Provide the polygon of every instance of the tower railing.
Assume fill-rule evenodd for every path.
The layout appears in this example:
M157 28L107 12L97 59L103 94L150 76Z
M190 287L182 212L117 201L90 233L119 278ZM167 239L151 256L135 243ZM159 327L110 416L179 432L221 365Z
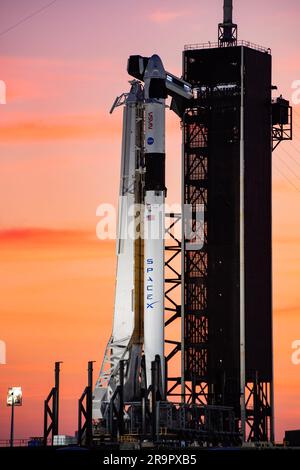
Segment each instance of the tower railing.
M219 48L218 42L205 42L207 43L202 43L188 44L184 46L184 51L191 50L204 49L215 48ZM251 48L261 52L271 54L271 49L263 46L258 45L249 41L242 40L238 40L236 44L236 46L243 46Z

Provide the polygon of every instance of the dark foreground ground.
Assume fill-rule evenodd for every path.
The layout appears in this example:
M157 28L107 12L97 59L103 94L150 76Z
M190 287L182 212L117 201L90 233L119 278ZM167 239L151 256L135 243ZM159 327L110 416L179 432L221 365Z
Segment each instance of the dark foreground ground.
M114 467L123 469L138 468L152 468L161 465L165 467L173 466L178 467L184 465L197 469L203 464L220 464L226 468L241 468L241 465L268 465L268 469L273 463L280 466L291 463L297 467L300 456L300 448L290 449L286 448L266 449L192 449L145 449L137 451L131 450L120 450L112 448L89 450L75 447L63 448L26 448L0 448L0 469L27 469L37 468L42 469L51 468L55 470L59 468L71 469L78 468L110 468Z

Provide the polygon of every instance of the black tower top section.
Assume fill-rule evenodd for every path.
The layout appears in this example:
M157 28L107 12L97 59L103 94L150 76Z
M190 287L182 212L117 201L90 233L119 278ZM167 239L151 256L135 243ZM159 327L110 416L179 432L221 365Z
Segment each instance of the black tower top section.
M232 11L233 9L232 0L224 0L224 5L223 9L224 13L223 18L223 23L218 24L218 43L219 47L234 46L237 44L237 25L232 22Z

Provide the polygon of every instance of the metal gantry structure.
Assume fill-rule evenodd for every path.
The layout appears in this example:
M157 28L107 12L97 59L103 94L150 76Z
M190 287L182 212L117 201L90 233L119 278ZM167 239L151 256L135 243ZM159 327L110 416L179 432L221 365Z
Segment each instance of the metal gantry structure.
M182 283L181 268L181 256L182 250L181 237L178 237L177 227L181 228L181 213L166 213L166 236L168 235L171 243L167 243L165 249L165 352L166 374L166 395L170 401L179 400L180 402L182 397L181 388L182 377L181 374L181 352L182 348L181 337L181 287ZM177 333L177 338L174 339L174 335L169 334L169 327L174 328Z
M292 107L282 97L272 100L271 63L271 50L237 39L237 27L232 22L232 1L224 2L224 21L219 26L219 44L187 45L183 54L183 78L192 84L197 93L192 107L187 107L183 115L183 203L193 206L190 224L194 224L199 205L204 206L204 243L201 250L194 249L184 241L182 271L183 300L181 310L183 320L182 349L184 357L182 371L182 393L184 401L209 405L215 404L232 406L235 412L236 431L240 432L242 441L274 442L272 338L271 199L271 153L281 141L292 139ZM265 264L264 269L259 268L262 258Z
M183 196L185 204L190 204L192 208L191 217L191 225L195 224L196 216L200 206L204 208L203 246L200 250L192 245L183 249L183 294L184 302L183 306L184 324L184 356L185 372L183 376L183 384L182 391L185 401L194 403L209 404L208 396L209 392L207 380L208 341L207 292L208 261L207 240L207 225L206 216L208 208L208 141L207 110L192 108L185 112L183 119L184 141L184 150L183 159L184 163L183 184Z

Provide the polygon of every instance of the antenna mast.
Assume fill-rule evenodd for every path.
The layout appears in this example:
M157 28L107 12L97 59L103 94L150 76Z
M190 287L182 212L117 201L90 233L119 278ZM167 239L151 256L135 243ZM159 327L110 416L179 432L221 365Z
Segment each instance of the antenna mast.
M233 4L232 0L224 0L223 12L223 23L219 23L218 28L218 43L219 47L237 46L237 24L234 24L232 20Z

